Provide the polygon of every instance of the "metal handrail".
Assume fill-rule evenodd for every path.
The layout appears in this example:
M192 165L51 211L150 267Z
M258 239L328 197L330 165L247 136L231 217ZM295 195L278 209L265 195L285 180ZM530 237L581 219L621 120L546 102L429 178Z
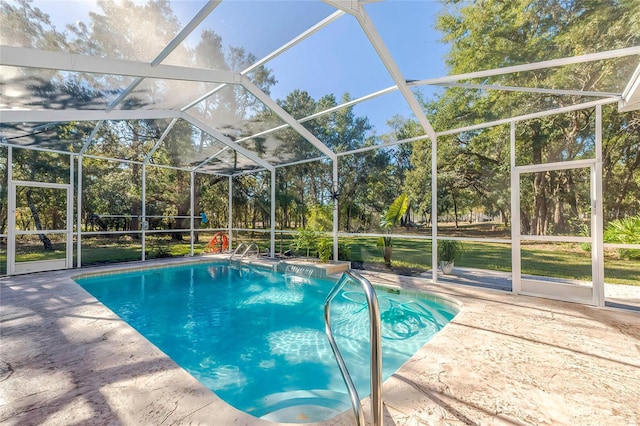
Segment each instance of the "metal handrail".
M259 255L260 251L259 248L256 243L250 243L240 257L240 259L243 259L251 249L251 248L255 248L257 254Z
M240 260L244 258L252 248L255 248L257 254L261 253L260 252L259 248L256 243L251 243L248 245L245 243L240 243L236 248L232 254L230 255L229 260L231 260L239 253L241 248L246 247L240 256Z
M230 260L233 259L234 256L239 253L240 249L245 246L246 246L246 243L243 242L238 245L234 251L230 256L229 258Z
M367 300L369 310L370 332L370 364L371 369L370 376L370 394L373 426L381 426L383 417L382 400L382 361L380 315L377 299L374 288L367 279L352 271L348 270L344 272L337 284L333 287L325 300L324 312L325 322L325 330L332 350L336 359L346 386L348 390L357 424L361 426L365 425L364 416L359 396L332 333L330 321L330 303L350 278L361 285Z

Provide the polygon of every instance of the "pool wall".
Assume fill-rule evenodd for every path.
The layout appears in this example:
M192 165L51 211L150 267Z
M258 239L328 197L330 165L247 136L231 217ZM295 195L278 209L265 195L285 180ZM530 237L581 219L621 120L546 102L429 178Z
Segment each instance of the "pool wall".
M325 336L322 305L334 282L328 279L313 278L313 268L302 265L287 266L284 274L227 261L215 261L110 275L76 278L77 282L224 400L237 408L259 417L277 409L263 400L270 395L276 395L283 414L292 412L294 421L299 417L318 421L328 419L345 410L343 402L350 408L348 395ZM381 315L382 335L383 378L389 377L444 326L459 311L438 297L422 295L416 292L409 296L399 289L386 289L381 287L377 289ZM358 285L351 285L333 304L335 318L332 329L340 342L342 352L361 397L369 394L369 369L367 365L369 342L366 304L358 299L364 296ZM301 402L299 397L284 401L293 391L334 392L332 398L310 396Z

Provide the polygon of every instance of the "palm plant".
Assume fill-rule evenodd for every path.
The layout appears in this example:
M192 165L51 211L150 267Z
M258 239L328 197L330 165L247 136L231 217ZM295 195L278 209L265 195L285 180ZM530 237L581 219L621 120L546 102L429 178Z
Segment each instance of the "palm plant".
M608 224L604 232L604 241L610 243L633 244L640 244L640 213L636 216L629 217L613 220ZM640 259L640 250L628 249L620 249L619 252L620 257L624 259Z
M401 218L403 217L407 210L409 205L409 197L405 194L401 194L393 201L382 215L380 226L387 234L391 234L394 226L400 223ZM391 236L380 237L379 244L383 249L383 255L386 267L391 269L392 245Z

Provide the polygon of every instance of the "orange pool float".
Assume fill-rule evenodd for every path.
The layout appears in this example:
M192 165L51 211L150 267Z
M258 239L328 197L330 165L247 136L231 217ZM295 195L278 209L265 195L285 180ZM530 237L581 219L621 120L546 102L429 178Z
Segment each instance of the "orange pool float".
M229 240L227 235L221 232L218 232L213 236L205 248L205 252L210 253L218 253L223 252L227 250L229 246Z

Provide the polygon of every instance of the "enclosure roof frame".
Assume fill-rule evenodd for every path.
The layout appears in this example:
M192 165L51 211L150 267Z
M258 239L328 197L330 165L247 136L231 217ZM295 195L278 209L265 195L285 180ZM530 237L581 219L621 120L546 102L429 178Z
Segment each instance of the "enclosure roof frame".
M625 112L640 109L640 63L639 63L632 76L622 95L622 99L619 104L619 112Z
M28 109L0 109L0 123L86 121L125 120L146 119L153 120L169 118L172 122L146 157L147 162L159 147L177 119L183 119L228 147L237 151L263 169L271 171L286 166L315 160L307 159L290 161L274 164L241 146L241 142L290 127L323 154L315 159L329 158L333 161L347 153L336 153L304 127L301 123L398 90L424 130L426 135L414 139L430 138L433 143L438 136L456 133L470 129L489 127L483 124L436 133L410 88L419 86L434 85L480 90L498 90L561 95L580 95L617 100L620 113L640 108L640 63L622 93L478 84L462 81L608 59L640 54L640 46L631 47L576 56L420 80L406 80L364 6L367 2L345 2L334 0L322 0L327 4L335 8L334 12L275 49L240 72L171 65L162 63L198 26L220 4L222 0L209 0L151 62L124 60L29 48L0 45L0 65L4 66L33 68L104 75L117 75L135 78L105 109L66 109L62 110ZM353 17L360 26L395 85L296 120L250 80L246 74L263 65L345 15ZM285 122L281 125L234 140L186 111L229 84L242 86ZM140 109L122 110L117 106L146 78L218 84L214 89L175 109ZM348 153L394 146L393 140L382 144L354 150ZM220 151L192 168L196 172L219 155ZM97 134L98 124L83 147L83 153ZM492 122L505 123L517 119L512 117ZM588 108L592 103L577 104Z

